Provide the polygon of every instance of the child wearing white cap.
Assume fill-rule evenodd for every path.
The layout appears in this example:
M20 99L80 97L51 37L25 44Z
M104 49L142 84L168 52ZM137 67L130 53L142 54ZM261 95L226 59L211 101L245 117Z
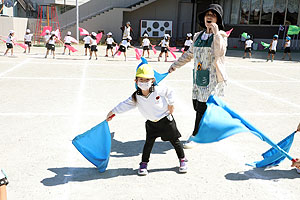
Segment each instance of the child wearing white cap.
M24 43L27 45L28 49L28 53L30 53L30 51L32 44L32 40L33 34L30 34L30 29L28 29L27 28L26 33L24 36ZM26 53L26 49L25 48L24 53Z
M72 41L71 33L69 30L67 33L67 37L66 35L64 39L64 45L65 43L64 47L64 51L63 54L64 56L67 47L66 46L67 45L71 46L71 39ZM70 48L69 50L69 56L70 54Z
M91 36L89 35L87 35L83 38L85 51L85 56L87 56L87 50L89 50L89 55L91 53L90 48L90 44Z
M97 50L98 52L97 45L97 37L96 39L97 34L94 32L91 33L90 44L90 48L91 46L90 52L90 56L89 60L91 60L93 52L94 52L96 59L96 60L98 59L97 56Z
M191 33L187 33L187 37L185 41L184 46L183 55L187 50L188 52L188 48L189 49L193 42L192 38L192 34Z
M4 54L5 57L10 49L11 51L11 56L13 56L13 52L14 38L15 40L14 35L15 31L14 30L10 30L9 33L8 38L7 36L6 43L7 49L5 53Z
M57 42L61 42L62 44L64 43L60 40L59 40L57 36L56 36L54 31L52 31L50 36L48 40L46 42L47 46L46 44L47 49L45 57L46 59L50 50L53 56L53 59L55 59L55 43Z
M158 46L161 46L161 51L158 58L158 61L160 61L160 57L162 57L162 54L165 53L165 62L167 62L168 52L170 37L170 35L169 34L165 34L164 37L163 41L162 39Z
M148 54L148 59L150 56L149 57L150 44L152 47L152 45L149 39L148 38L148 34L145 33L144 35L144 39L142 41L143 52L142 56L144 57L144 54L146 50Z
M174 110L174 104L173 91L165 86L160 86L155 84L154 71L150 65L141 63L137 68L135 81L138 89L126 100L120 103L107 114L107 121L111 121L113 114L120 114L135 108L137 107L140 112L146 119L146 139L143 150L142 159L138 171L138 175L144 176L148 174L147 167L152 149L156 139L160 137L164 141L169 141L175 149L180 164L179 171L181 173L187 173L187 168L185 156L182 145L179 139L181 135L177 128L175 121L172 114Z
M113 45L116 45L116 42L115 44L113 37L112 39L112 34L110 31L108 34L107 32L106 46L107 44L106 53L105 57L108 57L108 52L110 48L111 52L111 53L113 57Z
M117 50L113 56L114 57L118 52L122 52L124 53L125 61L127 60L126 55L126 49L129 47L135 48L130 44L130 42L132 39L132 37L131 36L127 36L127 39L123 39L120 43L119 45L119 49Z

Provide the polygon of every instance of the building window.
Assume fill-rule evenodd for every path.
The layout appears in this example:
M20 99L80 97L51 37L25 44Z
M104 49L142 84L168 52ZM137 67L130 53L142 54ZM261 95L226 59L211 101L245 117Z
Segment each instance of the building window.
M250 11L250 17L249 24L259 24L260 12L261 4L261 0L251 0Z
M250 1L248 0L241 0L241 11L240 24L248 24L249 20L249 16L250 4L249 5Z
M233 24L237 24L239 23L239 19L240 13L239 15L240 5L240 0L232 0L231 10L230 23Z
M286 7L286 0L276 0L275 3L274 12L273 21L273 25L279 25L284 24L285 13Z
M296 25L297 23L298 14L299 10L299 0L288 0L287 12L285 25Z
M271 25L272 15L274 4L274 0L263 0L262 8L261 23L262 24L264 24Z

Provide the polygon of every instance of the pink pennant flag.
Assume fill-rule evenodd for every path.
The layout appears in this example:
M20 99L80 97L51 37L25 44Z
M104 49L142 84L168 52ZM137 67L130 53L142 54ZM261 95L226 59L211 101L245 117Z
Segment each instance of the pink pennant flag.
M80 35L81 36L89 35L89 32L88 31L84 29L79 27Z
M71 37L71 42L74 43L79 44L79 43L75 38Z
M60 41L61 37L60 30L58 28L55 32L55 34Z
M51 32L52 31L52 27L48 26L44 26L46 27L43 27L43 30L40 36L45 36L46 35L46 31L49 30Z
M176 59L176 55L174 54L172 49L169 48L170 52L175 59Z
M103 33L101 32L102 33L98 33L96 36L96 37L97 41L96 39L97 45L99 43L102 37Z
M117 55L120 56L122 52L120 50Z
M155 55L157 52L157 50L155 48L156 45L152 45L152 49Z
M15 43L15 45L17 45L21 47L26 50L27 49L27 45L22 43Z
M2 39L0 39L2 42L6 43L6 41Z
M184 52L184 48L181 48L181 52Z
M117 46L116 44L115 52L117 52L119 48L118 44Z
M175 47L169 47L170 52L172 50L174 52L178 51L180 50Z
M135 48L136 55L136 59L138 60L142 57L141 56L139 49Z
M226 31L227 36L229 37L231 33L233 30L233 28L228 31Z
M74 52L79 51L73 47L69 45L65 45L70 51Z

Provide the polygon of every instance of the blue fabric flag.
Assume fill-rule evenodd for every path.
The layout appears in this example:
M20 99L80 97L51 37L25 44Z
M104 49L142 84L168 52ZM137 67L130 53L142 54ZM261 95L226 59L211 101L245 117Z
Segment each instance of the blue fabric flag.
M81 154L88 160L98 168L99 172L104 172L106 169L109 161L111 146L111 136L108 124L106 120L105 120L99 124L91 129L82 134L77 136L73 139L72 143Z
M266 154L268 158L272 157L272 159L269 159L265 166L271 165L280 159L278 156L283 158L287 157L292 160L291 156L287 154L286 147L291 146L292 140L289 146L283 141L282 146L277 145L265 135L260 131L253 126L239 115L227 106L225 103L215 96L210 96L207 102L207 109L204 114L200 122L198 133L191 139L198 143L207 143L216 142L220 140L224 139L232 135L243 132L250 132L269 144L276 150Z
M286 158L287 157L273 147L264 153L262 155L264 159L260 161L258 161L248 164L247 165L260 168L261 167L272 166L276 166ZM290 135L277 144L279 147L288 153L293 143L295 132Z

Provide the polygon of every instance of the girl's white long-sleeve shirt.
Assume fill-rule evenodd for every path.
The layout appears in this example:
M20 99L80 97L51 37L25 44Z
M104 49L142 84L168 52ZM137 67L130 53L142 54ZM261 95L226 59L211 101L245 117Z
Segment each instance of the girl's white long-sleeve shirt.
M134 102L131 96L126 100L118 104L112 111L115 114L119 114L128 111L137 107L142 115L148 120L156 122L157 121L163 118L168 115L169 115L168 106L169 105L173 105L174 103L173 95L173 91L170 89L164 86L155 86L154 92L150 93L148 97L146 97L142 95L136 95L137 99L137 102Z

